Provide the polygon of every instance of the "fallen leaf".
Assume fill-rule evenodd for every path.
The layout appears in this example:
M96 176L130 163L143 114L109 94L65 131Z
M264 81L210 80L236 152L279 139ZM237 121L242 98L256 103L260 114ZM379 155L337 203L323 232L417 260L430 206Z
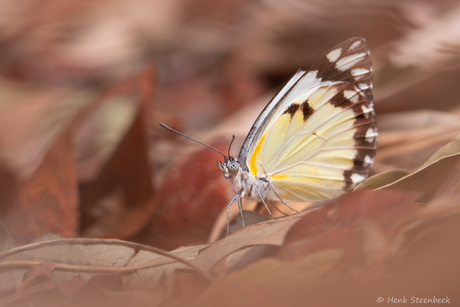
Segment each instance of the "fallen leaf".
M421 167L422 168L445 157L446 157L460 153L460 135L459 135L454 138L447 144L441 148L424 163Z
M410 174L409 170L396 169L384 172L369 177L359 184L354 190L355 191L365 189L376 189L387 184L394 182Z
M79 216L76 171L75 155L70 128L58 138L49 150L40 166L30 178L24 183L18 183L16 198L6 206L2 208L0 218L11 236L17 243L23 243L48 233L58 233L66 237L76 237L79 226Z
M150 160L149 149L151 145L149 135L149 112L153 97L152 89L154 76L152 69L147 69L140 77L127 84L133 92L141 92L141 101L137 103L138 107L137 113L130 127L116 148L110 159L106 162L99 174L93 181L85 184L85 188L81 191L82 226L81 235L91 237L127 238L132 236L145 226L155 207L154 197L155 193L153 186L153 167Z
M1 103L0 108L0 164L7 166L9 171L21 181L25 181L35 172L42 162L46 154L57 139L65 132L73 118L95 95L95 91L79 87L73 88L66 86L57 86L53 87L34 84L26 84L10 82L2 79L0 90Z
M267 245L278 246L283 243L285 235L293 224L307 213L302 211L301 213L276 219L271 219L264 222L249 226L205 247L200 250L198 255L191 262L207 271L212 271L220 262L225 260L230 255L238 251L255 246Z
M379 148L375 159L376 163L373 169L378 172L399 168L413 170L419 168L425 161L454 137L460 133L460 117L450 113L432 110L416 110L387 114L377 114L380 135L379 136Z
M393 170L375 175L368 178L359 185L356 190L368 188L383 190L394 190L415 192L424 195L422 201L429 201L445 181L451 169L458 163L460 155L459 147L460 141L460 137L457 136L431 156L418 170L407 174L405 170Z
M170 275L177 269L192 267L202 276L209 278L205 273L189 263L203 246L195 246L178 249L172 252L167 252L151 247L130 242L110 239L81 239L65 239L40 241L11 250L0 253L0 292L6 292L17 289L22 284L26 271L32 266L45 262L53 262L54 266L51 275L52 281L58 285L78 277L86 282L98 274L122 274L121 285L124 290L137 290L148 291L155 288L161 281L162 277ZM165 286L171 290L174 286L169 279Z
M425 202L429 201L435 194L445 181L450 170L454 165L460 161L460 153L441 158L438 160L422 167L418 170L392 183L379 187L379 190L387 190L404 191L420 193L424 196L419 201Z
M416 204L415 200L418 195L410 193L387 191L375 191L364 190L356 192L349 193L331 201L319 209L307 214L294 224L286 235L285 240L277 255L281 260L294 260L319 251L333 249L342 251L347 261L360 261L364 266L376 262L382 254L387 243L388 239L402 221L406 220L419 208Z

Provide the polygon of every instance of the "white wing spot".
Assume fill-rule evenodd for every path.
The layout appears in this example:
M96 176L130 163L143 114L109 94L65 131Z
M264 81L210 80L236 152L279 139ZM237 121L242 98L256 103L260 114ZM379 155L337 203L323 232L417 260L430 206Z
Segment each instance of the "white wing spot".
M351 181L355 184L362 182L365 178L366 177L357 173L355 173L351 175Z
M368 118L370 113L372 113L373 109L372 107L368 108L364 105L362 105L362 110L364 115L366 119Z
M373 158L372 158L368 155L366 155L364 159L364 164L369 165L373 164L374 160Z
M336 66L336 68L342 71L348 70L349 69L354 65L362 60L366 55L366 53L357 53L359 54L355 54L339 59L341 60L338 60L335 66Z
M350 51L353 50L361 45L362 42L361 41L357 41L355 42L350 46L348 50Z
M349 90L345 90L343 93L343 94L345 98L353 103L357 103L359 99L359 96L358 96L356 91Z
M375 130L375 129L371 127L371 128L368 129L366 133L365 138L367 142L371 143L375 140L373 139L378 136L378 134Z
M366 83L359 83L358 86L361 90L365 90L369 89L369 85Z
M330 62L334 62L340 57L342 53L342 49L340 48L333 50L326 55L326 56Z
M354 76L359 76L367 74L370 72L369 70L361 68L357 68L352 70L351 69L351 74Z

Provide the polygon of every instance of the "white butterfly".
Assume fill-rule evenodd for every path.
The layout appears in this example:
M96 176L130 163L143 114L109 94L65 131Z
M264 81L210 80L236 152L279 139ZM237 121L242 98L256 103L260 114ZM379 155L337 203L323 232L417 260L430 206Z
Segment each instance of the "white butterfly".
M377 149L377 130L372 100L372 69L369 50L363 38L352 38L334 47L308 71L298 71L272 100L268 104L255 121L244 142L237 158L220 152L224 157L224 162L218 161L219 167L225 178L230 179L237 194L227 208L227 234L229 227L229 208L237 200L242 218L241 199L246 196L262 202L270 213L266 200L279 200L289 207L286 202L320 201L334 198L353 188L367 177Z

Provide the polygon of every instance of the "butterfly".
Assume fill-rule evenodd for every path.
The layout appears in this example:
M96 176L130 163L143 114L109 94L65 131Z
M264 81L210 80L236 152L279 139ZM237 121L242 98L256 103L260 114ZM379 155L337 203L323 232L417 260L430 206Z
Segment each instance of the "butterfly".
M307 71L299 70L266 106L255 121L244 142L238 156L226 155L216 149L161 124L160 125L213 149L224 156L224 162L217 161L219 168L225 178L231 180L237 194L227 207L227 235L229 228L229 207L237 201L244 226L241 201L244 196L263 203L271 215L267 201L280 201L293 210L286 202L312 202L333 199L354 188L367 177L377 150L377 128L372 95L373 82L369 48L363 38L358 37L349 39L332 48Z

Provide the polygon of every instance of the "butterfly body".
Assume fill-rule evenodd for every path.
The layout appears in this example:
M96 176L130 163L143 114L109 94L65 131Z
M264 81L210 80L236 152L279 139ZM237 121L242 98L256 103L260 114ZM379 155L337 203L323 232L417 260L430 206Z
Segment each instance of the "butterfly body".
M232 179L232 183L235 190L241 192L242 196L246 196L254 199L258 201L262 201L262 199L274 199L274 197L268 193L270 190L270 180L266 177L261 177L255 178L251 173L240 168Z
M224 162L219 162L219 166L226 179L230 179L237 194L229 206L237 200L241 210L241 198L245 196L262 202L267 206L264 200L277 200L287 202L321 201L334 198L352 189L366 178L373 161L377 148L377 130L372 99L372 67L370 61L370 54L364 39L360 38L352 38L333 48L308 71L298 71L285 86L267 105L255 122L244 142L237 159L233 157L226 158Z

